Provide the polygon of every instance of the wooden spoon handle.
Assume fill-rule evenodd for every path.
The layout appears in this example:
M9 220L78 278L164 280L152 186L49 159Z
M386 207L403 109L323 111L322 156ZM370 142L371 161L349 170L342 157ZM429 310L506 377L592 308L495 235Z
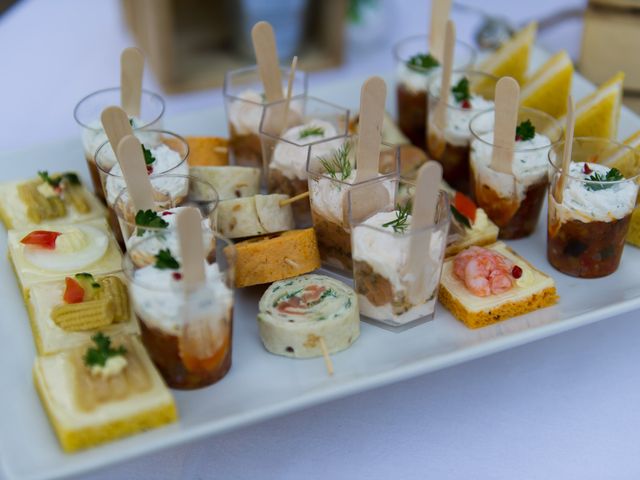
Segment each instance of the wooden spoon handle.
M142 82L144 66L144 56L141 50L135 47L130 47L123 50L121 57L121 105L130 117L138 117L140 114L142 89Z
M177 223L178 235L182 261L183 272L183 280L188 290L193 290L204 283L205 279L205 271L204 267L205 259L205 254L203 242L203 237L201 233L202 227L202 219L200 213L197 208L191 207L186 207L179 212L176 219Z
M128 135L121 139L117 147L116 152L117 159L121 167L124 179L127 186L130 197L136 211L143 210L154 210L154 204L153 189L147 173L142 147L140 141L134 135Z
M360 182L377 176L379 167L379 157L386 98L386 84L382 78L375 76L366 80L361 89L358 143L356 151L357 168L356 173L356 182Z
M512 166L515 141L515 134L518 115L519 95L519 86L516 80L510 77L502 77L497 81L495 92L494 144L495 147L492 152L491 168L495 171L507 174L512 174L513 170Z
M451 4L451 0L432 0L430 24L429 37L429 53L440 62L442 62L444 57L444 42L446 26L450 14Z
M260 21L253 26L252 33L252 39L259 71L262 81L267 102L271 103L283 99L282 82L274 32L272 27L268 22Z

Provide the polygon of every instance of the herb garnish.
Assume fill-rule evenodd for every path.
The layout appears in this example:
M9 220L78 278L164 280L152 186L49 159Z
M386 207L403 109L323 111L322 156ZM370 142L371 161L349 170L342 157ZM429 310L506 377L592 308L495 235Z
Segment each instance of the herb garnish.
M172 256L171 251L167 248L159 251L155 256L156 262L155 267L159 269L169 269L176 270L180 268L180 263Z
M156 160L152 153L151 153L150 149L148 149L143 145L142 144L142 148L146 165L151 165Z
M411 203L407 203L405 206L397 205L396 218L393 220L383 224L382 227L392 227L395 233L405 233L408 226L408 218L411 212Z
M340 180L344 180L350 176L353 168L349 159L349 155L351 150L351 142L346 142L335 152L331 158L321 158L320 161L326 171L332 178L337 179L338 173L340 174Z
M104 367L109 358L117 356L124 356L127 352L123 345L116 348L111 348L111 338L101 332L99 332L91 337L92 341L95 343L96 347L90 347L86 352L83 359L85 364L90 367L97 366Z
M458 103L462 102L466 100L470 100L471 96L469 88L469 80L464 76L455 86L450 89L453 94L455 99Z
M135 126L134 125L134 123L133 118L129 118L129 122L131 127Z
M60 185L63 180L67 182L72 185L80 185L80 180L77 174L72 172L68 172L52 177L48 173L48 171L38 171L38 175L42 180L44 182L55 188L60 186Z
M535 138L535 127L529 119L527 119L519 124L516 128L516 135L515 137L516 141L526 141Z
M463 225L467 228L472 228L471 225L470 220L458 210L455 206L451 205L450 207L452 214L456 221L457 221Z
M416 54L409 59L406 63L409 68L413 70L428 70L436 67L440 65L439 61L434 57L430 54Z
M619 181L624 179L624 177L619 170L615 168L611 168L604 176L597 172L594 173L585 180L590 181L597 182L614 182ZM597 191L607 189L613 186L612 184L601 183L586 183L585 188L592 191Z
M135 224L140 227L162 228L166 228L169 224L155 212L149 209L150 210L140 210L136 213L135 220ZM141 228L137 228L137 236L141 236L145 233L145 229Z
M325 132L324 128L316 126L310 126L303 129L299 132L299 139L303 139L308 137L311 136L323 136Z

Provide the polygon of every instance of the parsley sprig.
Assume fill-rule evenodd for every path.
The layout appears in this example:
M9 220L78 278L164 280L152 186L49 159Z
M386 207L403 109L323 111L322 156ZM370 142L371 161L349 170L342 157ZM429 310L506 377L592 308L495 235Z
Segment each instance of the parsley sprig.
M408 219L411 212L411 204L410 202L403 206L398 204L396 208L396 218L392 220L381 225L385 228L392 227L395 233L405 233L408 226Z
M469 80L464 76L456 85L451 88L451 91L455 99L458 103L462 102L466 100L470 100L471 96L469 88Z
M516 141L525 141L533 139L535 136L535 127L529 119L527 119L519 124L516 128Z
M146 165L150 165L155 162L155 158L151 152L149 148L148 150L143 144L142 148Z
M587 182L600 182L598 183L585 183L585 188L592 191L598 191L610 188L614 185L605 183L608 182L614 182L619 181L624 179L624 177L619 170L615 168L611 168L605 175L595 172L587 178Z
M344 181L346 179L351 175L353 168L349 158L352 146L350 142L346 142L329 158L324 158L320 159L320 163L329 175L334 179L338 179L338 175L340 175L340 180Z
M127 352L123 345L116 348L111 347L111 338L101 332L99 332L91 337L92 341L95 343L95 347L89 347L85 354L83 359L85 364L89 367L97 366L104 367L109 358L117 356L124 356Z
M411 57L406 63L409 68L413 70L419 71L423 71L429 70L436 67L440 65L439 61L434 57L430 54L416 54Z
M159 251L155 256L156 262L155 267L159 269L169 269L176 270L180 268L180 263L175 259L171 253L170 249L166 248Z
M169 224L161 217L155 212L149 209L150 210L140 210L136 213L135 220L135 224L139 227L147 227L159 229L162 228L167 228ZM137 228L137 236L142 236L145 232L145 228Z
M65 181L72 185L80 185L81 182L77 174L72 172L67 172L51 177L47 171L38 171L38 175L42 180L44 182L48 184L54 188L58 187L64 181Z
M318 126L314 126L312 125L310 126L305 128L299 131L299 139L303 139L312 136L323 136L325 132L324 128Z

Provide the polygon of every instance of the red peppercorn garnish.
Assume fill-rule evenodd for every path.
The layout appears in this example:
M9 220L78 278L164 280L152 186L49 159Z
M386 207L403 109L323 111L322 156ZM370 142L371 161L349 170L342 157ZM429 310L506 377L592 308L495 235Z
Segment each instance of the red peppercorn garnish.
M175 214L173 213L175 212L165 211L163 213L162 211L162 216L167 216Z
M172 275L174 279L174 280L178 281L182 279L182 274L178 272L173 272Z
M152 174L153 172L153 167L151 165L147 165L146 168L148 174Z
M585 162L583 165L583 173L586 174L590 174L594 171L589 167L588 163Z
M522 268L516 265L512 268L512 275L515 279L519 279L522 276L523 272Z
M471 107L471 103L468 99L464 99L461 103L461 107L464 109L470 109Z
M521 141L522 139L523 138L519 135L516 135L515 140L517 141Z

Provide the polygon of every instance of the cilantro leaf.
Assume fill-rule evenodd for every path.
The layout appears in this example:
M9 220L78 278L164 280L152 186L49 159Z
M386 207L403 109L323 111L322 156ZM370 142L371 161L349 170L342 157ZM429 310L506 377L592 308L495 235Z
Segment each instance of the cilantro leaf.
M589 182L602 182L600 183L585 183L585 188L592 191L598 191L610 188L614 185L605 183L608 182L614 182L622 180L625 178L617 168L611 168L604 176L597 172L594 173L586 179Z
M438 60L430 54L416 54L411 57L406 63L406 64L410 69L418 71L425 71L439 66L440 64Z
M456 85L451 88L451 92L453 93L455 99L458 103L462 102L471 98L469 87L469 80L464 76Z
M155 158L151 152L149 148L148 150L143 144L142 148L146 165L151 165L154 161L155 163Z
M169 269L176 270L180 268L180 263L175 259L171 253L171 251L167 248L159 251L155 256L156 262L155 267L159 269Z
M528 118L519 124L516 128L516 141L526 141L535 138L535 127Z
M117 356L121 356L127 354L126 349L122 345L116 348L112 348L110 337L100 332L99 332L91 337L96 346L88 348L84 356L85 365L89 367L98 366L103 367L109 358Z
M148 227L160 229L161 228L167 228L169 224L161 217L156 212L149 209L150 210L140 210L136 213L135 220L135 224L139 227ZM145 228L137 228L137 236L142 236L145 232Z

